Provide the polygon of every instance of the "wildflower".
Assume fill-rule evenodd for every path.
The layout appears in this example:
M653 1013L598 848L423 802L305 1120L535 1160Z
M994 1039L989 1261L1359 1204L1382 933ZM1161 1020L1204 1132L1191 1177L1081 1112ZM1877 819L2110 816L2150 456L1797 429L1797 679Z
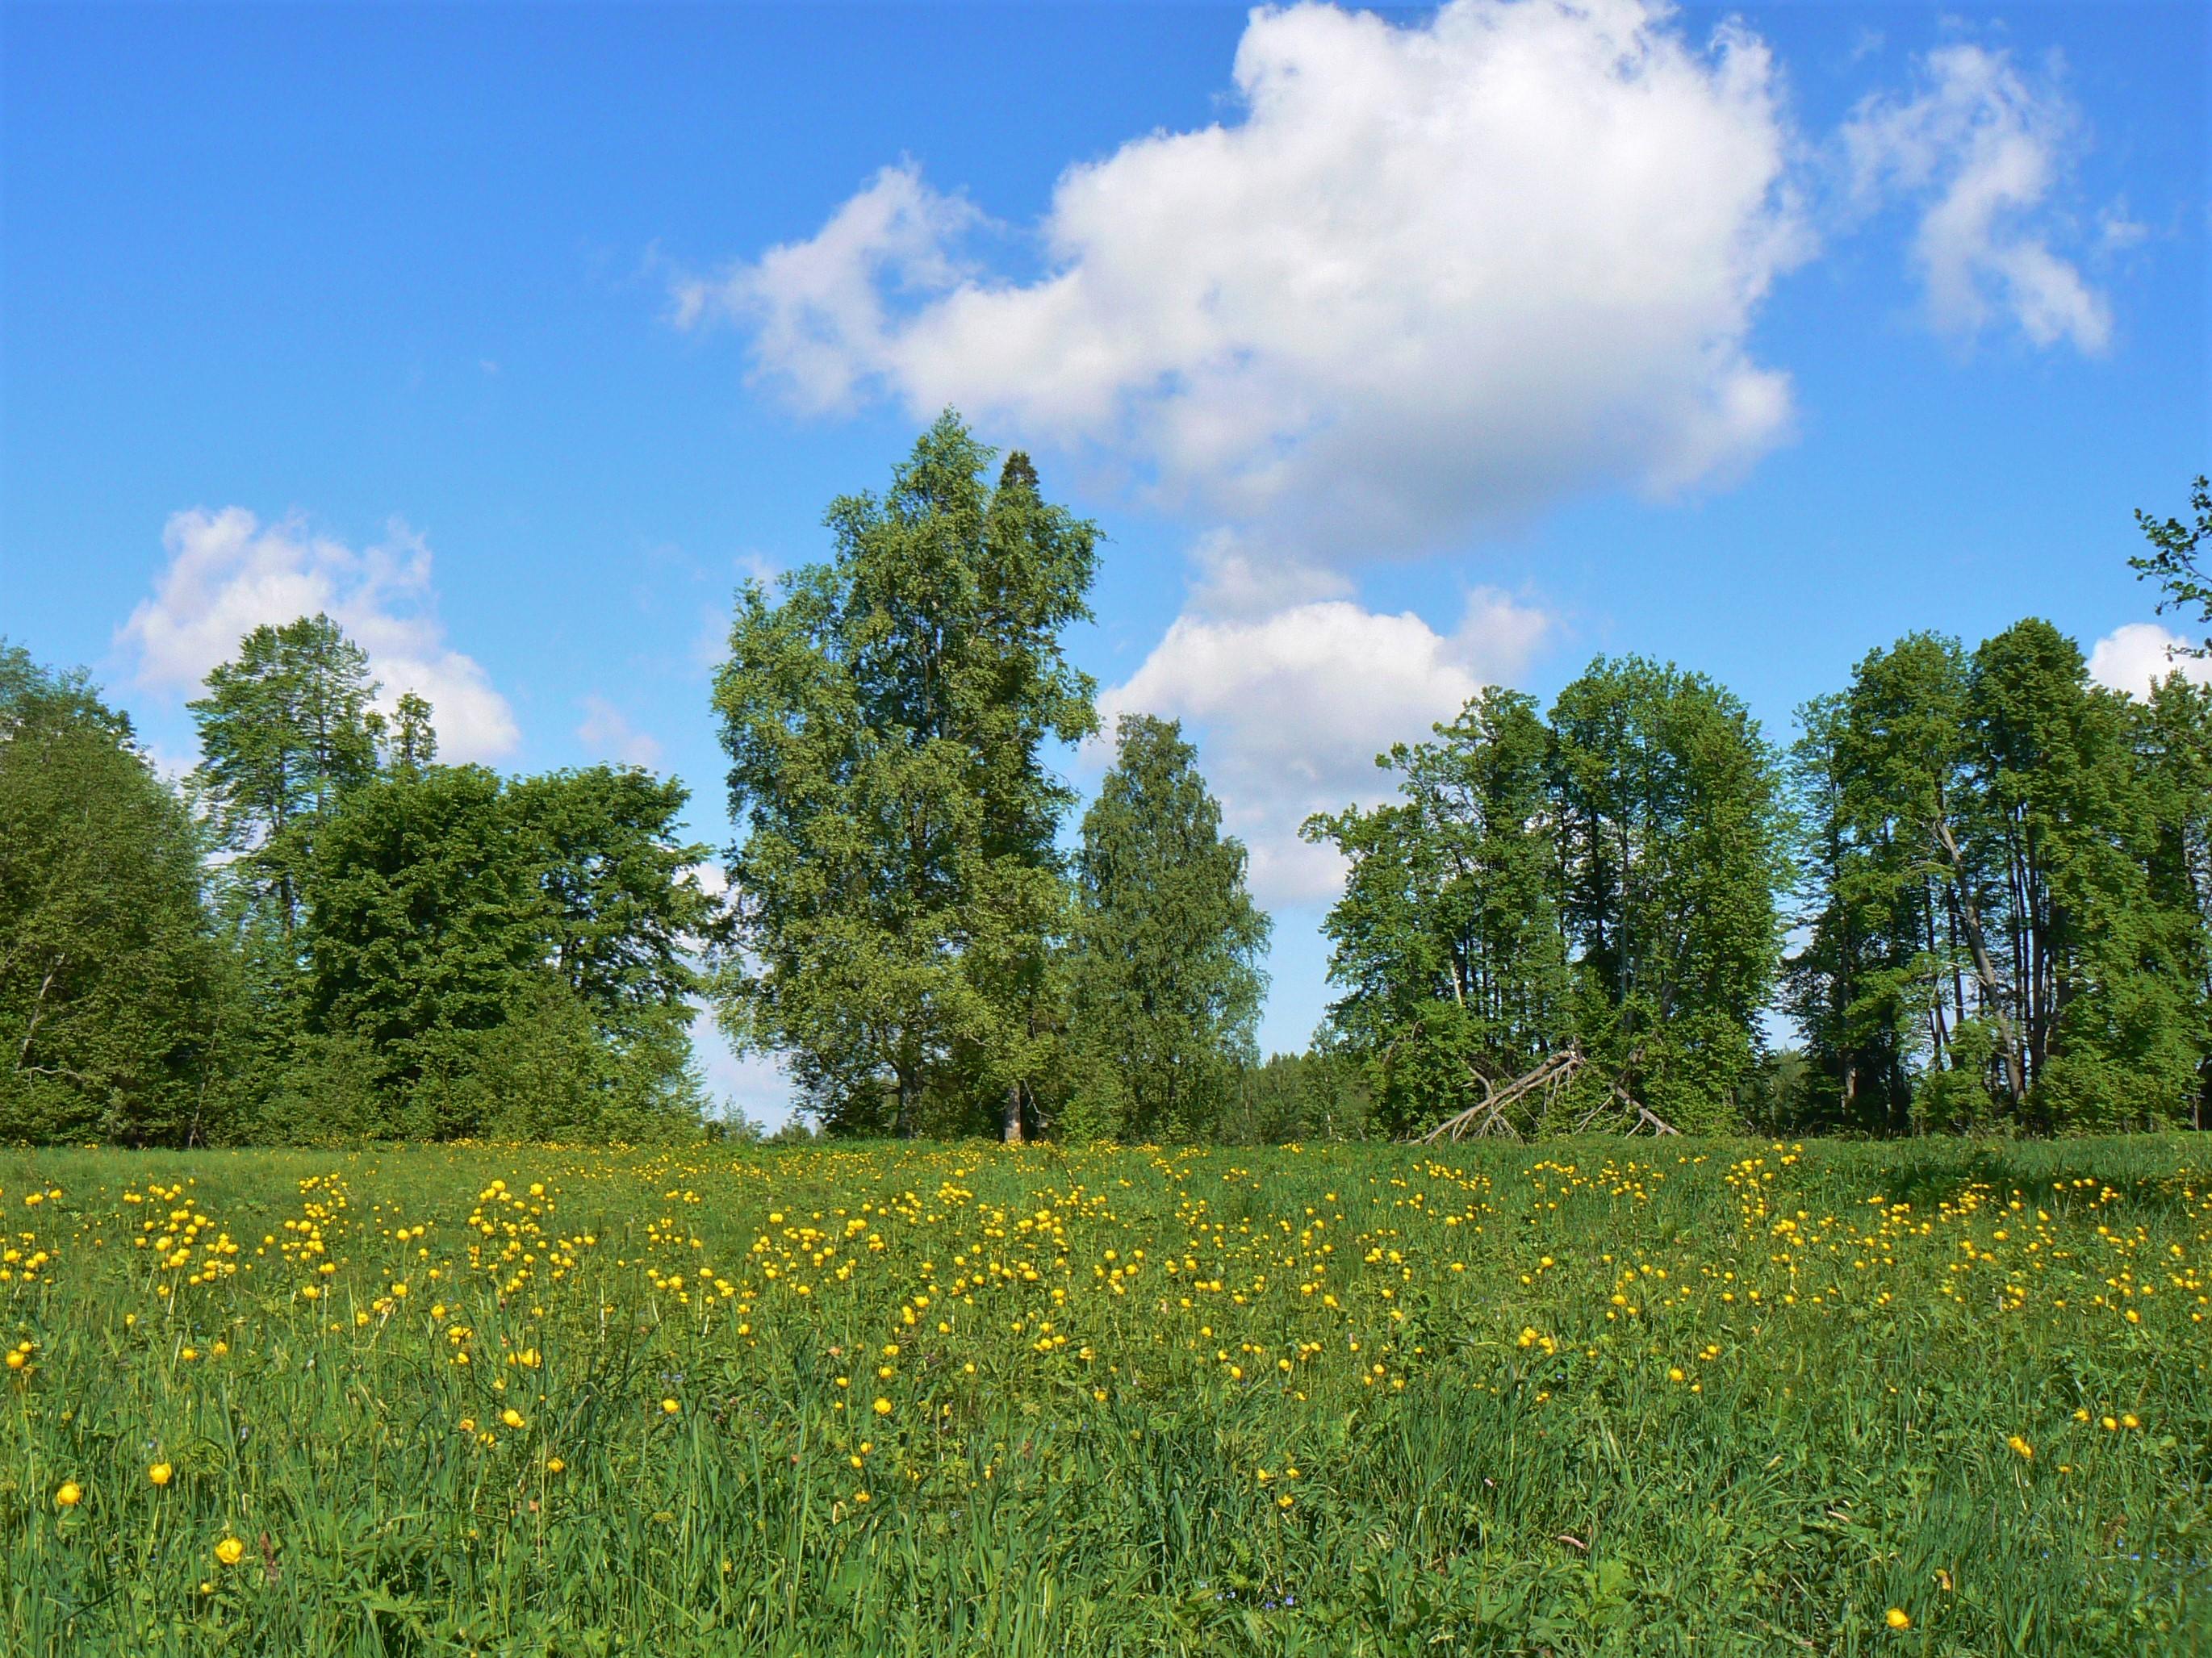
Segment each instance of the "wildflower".
M2008 1436L2007 1446L2025 1460L2033 1460L2034 1454L2033 1447L2020 1435L2014 1434Z
M173 1476L173 1468L168 1461L159 1461L151 1465L148 1471L148 1479L156 1487L166 1487L171 1481Z
M520 1430L526 1426L525 1419L517 1410L510 1406L502 1411L500 1420L511 1430Z
M235 1566L244 1556L245 1544L234 1535L227 1535L215 1546L214 1554L221 1564L227 1566Z
M1909 1630L1912 1621L1909 1614L1900 1608L1893 1606L1888 1609L1885 1615L1885 1621L1890 1629L1899 1631Z
M894 1409L892 1401L889 1398L878 1396L874 1401L872 1408L877 1415L889 1415Z
M672 1416L679 1413L681 1409L680 1402L673 1397L665 1397L660 1403L661 1409L665 1414Z
M557 1475L565 1471L566 1462L558 1456L548 1457L544 1466L547 1473Z
M82 1489L79 1483L73 1479L63 1483L57 1491L54 1499L57 1506L65 1509L75 1507L82 1501L83 1494Z

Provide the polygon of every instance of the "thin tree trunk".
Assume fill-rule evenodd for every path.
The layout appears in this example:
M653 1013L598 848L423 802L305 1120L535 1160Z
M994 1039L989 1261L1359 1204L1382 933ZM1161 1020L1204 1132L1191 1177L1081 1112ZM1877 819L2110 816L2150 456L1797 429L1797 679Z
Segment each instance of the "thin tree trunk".
M2026 1084L2017 1032L2004 1007L1975 902L1966 882L1963 858L1946 818L1939 815L1932 825L1951 864L1954 887L1982 993L1997 1028L2006 1072L2008 1093L2015 1108L2025 1100Z
M1002 1115L1002 1139L1005 1144L1018 1145L1024 1143L1025 1138L1023 1121L1023 1088L1017 1081L1007 1085Z

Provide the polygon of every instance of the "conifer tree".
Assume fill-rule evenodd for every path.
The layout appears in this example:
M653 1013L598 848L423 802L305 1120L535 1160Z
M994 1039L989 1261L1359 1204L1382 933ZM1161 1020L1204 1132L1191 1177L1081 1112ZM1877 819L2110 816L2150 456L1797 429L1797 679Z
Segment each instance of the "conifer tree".
M1090 1080L1088 1130L1129 1139L1202 1138L1218 1130L1242 1067L1257 1062L1254 1033L1267 981L1260 965L1270 926L1245 889L1246 852L1241 841L1221 833L1221 814L1176 722L1134 714L1118 721L1116 758L1084 819L1076 874L1080 917L1071 972L1070 1018Z

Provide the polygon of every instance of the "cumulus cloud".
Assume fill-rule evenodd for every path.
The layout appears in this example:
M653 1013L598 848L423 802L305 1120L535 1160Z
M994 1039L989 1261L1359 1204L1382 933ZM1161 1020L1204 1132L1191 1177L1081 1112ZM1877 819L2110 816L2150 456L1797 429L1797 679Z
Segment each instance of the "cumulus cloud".
M2212 659L2175 653L2191 642L2154 622L2124 624L2096 641L2087 662L2088 674L2096 683L2137 697L2146 697L2154 684L2177 671L2195 683L2212 683Z
M1964 43L1931 52L1921 64L1917 86L1910 95L1881 94L1863 101L1842 134L1854 191L1863 206L1898 195L1918 203L1920 217L1912 247L1931 323L1942 331L1970 337L2006 316L2038 347L2068 342L2086 353L2101 353L2111 340L2112 316L2106 301L2051 245L2057 230L2048 207L2081 126L2078 115L2053 81L2036 82L2021 72L2008 53Z
M579 701L586 714L574 733L588 751L600 758L649 768L658 767L664 750L657 738L635 726L619 709L598 694L589 694Z
M1251 885L1264 903L1300 903L1323 900L1334 893L1343 872L1334 852L1299 842L1296 829L1310 812L1383 799L1392 787L1373 758L1395 741L1424 738L1433 723L1450 718L1483 684L1511 680L1547 634L1547 617L1493 591L1472 594L1457 629L1441 635L1416 613L1380 614L1344 599L1324 599L1253 617L1181 616L1131 678L1102 695L1099 709L1108 734L1121 713L1141 713L1180 719L1200 749L1208 778L1223 800L1224 821L1252 851Z
M173 513L162 532L168 560L152 595L138 603L117 639L135 657L137 681L150 689L196 691L210 669L235 655L241 637L255 627L326 612L367 651L386 710L411 689L432 702L442 757L459 761L496 759L510 752L520 739L511 708L477 662L448 646L436 611L430 550L421 536L395 519L383 541L357 551L336 539L314 534L296 517L264 525L251 511L234 506L216 512L198 509Z
M1734 25L1694 44L1662 5L1639 0L1457 0L1416 25L1313 3L1254 12L1234 59L1238 118L1199 131L1152 134L1063 173L1038 232L1046 266L1036 281L995 280L961 257L961 236L980 216L905 163L884 169L816 235L675 288L678 323L732 318L750 331L755 368L810 409L885 392L926 413L943 404L1129 465L1170 505L1196 504L1220 520L1258 525L1310 560L1429 547L1476 522L1520 513L1577 487L1626 482L1662 493L1729 474L1781 440L1791 421L1788 378L1752 360L1747 338L1759 301L1808 241L1784 181L1789 143L1770 52Z

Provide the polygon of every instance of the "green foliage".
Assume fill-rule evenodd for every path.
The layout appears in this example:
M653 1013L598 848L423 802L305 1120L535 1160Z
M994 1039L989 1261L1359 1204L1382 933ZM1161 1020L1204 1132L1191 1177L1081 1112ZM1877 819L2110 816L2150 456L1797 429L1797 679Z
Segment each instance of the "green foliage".
M1732 1127L1734 1091L1755 1062L1754 1023L1771 991L1780 946L1775 896L1787 869L1787 837L1776 760L1741 701L1703 676L1634 658L1598 663L1562 692L1551 714L1556 737L1564 921L1575 969L1576 1024L1586 1051L1622 1079L1629 1092L1685 1133Z
M1382 761L1401 773L1400 802L1308 820L1307 836L1332 840L1352 862L1345 895L1328 916L1332 979L1348 991L1330 1010L1333 1040L1368 1065L1378 1123L1396 1133L1426 1126L1571 1043L1594 1060L1601 1090L1616 1084L1682 1129L1732 1123L1737 1090L1755 1060L1751 1024L1770 991L1778 940L1773 897L1786 846L1772 757L1740 702L1701 677L1633 659L1597 663L1561 693L1547 727L1528 697L1492 688L1427 744L1399 746Z
M299 924L301 896L319 828L347 791L376 774L379 726L369 707L377 688L369 677L366 653L325 614L257 628L241 640L238 656L208 674L205 695L189 704L198 726L203 760L197 776L219 846L239 857L230 872L255 920L289 933ZM426 724L428 708L416 700Z
M1047 740L1075 743L1095 730L1091 682L1066 662L1060 633L1085 617L1097 531L1041 497L1027 457L1009 455L994 488L983 477L993 454L948 412L918 442L884 495L842 497L828 511L835 561L791 573L774 601L756 584L744 589L713 697L727 754L732 815L745 833L730 859L735 929L716 984L722 1023L741 1048L781 1051L810 1107L843 1128L975 1130L1001 1123L1018 1133L1058 1044L1050 964L1073 920L1054 832L1074 797L1041 757Z
M108 1139L130 1144L187 1141L220 1132L208 1113L207 1071L218 1037L226 982L224 965L203 907L197 841L184 807L134 744L128 720L105 706L83 678L43 671L19 648L0 642L0 1139L41 1140Z
M505 783L480 767L434 767L388 775L351 791L324 828L308 892L312 918L311 1024L315 1030L364 1044L391 1103L386 1132L424 1139L501 1132L618 1133L674 1117L696 1120L697 1090L688 1067L689 999L698 981L684 955L687 940L708 929L711 907L683 872L704 849L674 840L685 792L635 772L599 768Z
M2199 564L2199 550L2212 535L2212 482L2201 474L2192 481L2190 505L2192 516L2189 521L2172 517L2156 520L2138 508L2135 519L2153 550L2128 562L2141 579L2154 579L2163 589L2157 611L2195 609L2200 622L2212 624L2212 581ZM2187 653L2198 657L2212 655L2212 638Z
M1369 1060L1377 1125L1397 1133L1428 1124L1477 1077L1515 1076L1571 1036L1566 951L1558 902L1560 849L1553 827L1554 744L1532 698L1490 687L1425 744L1399 744L1378 761L1401 773L1400 803L1311 817L1301 830L1308 840L1332 840L1351 863L1345 891L1323 926L1334 946L1330 977L1348 993L1330 1009L1334 1042Z
M1127 714L1118 722L1116 759L1083 821L1076 883L1081 918L1071 966L1070 1016L1085 1090L1071 1108L1087 1135L1124 1139L1202 1139L1214 1133L1231 1099L1239 1067L1256 1061L1254 1032L1267 981L1257 964L1266 948L1270 924L1244 889L1245 847L1220 832L1220 812L1176 722Z
M1227 1144L1279 1145L1297 1142L1365 1139L1375 1128L1374 1105L1358 1061L1342 1054L1313 1052L1302 1054L1273 1054L1264 1065L1243 1068L1229 1105L1215 1128L1215 1137Z
M2092 1131L2177 1121L2191 1093L2203 1010L2194 1002L2189 934L2194 918L2153 900L2148 866L2157 837L2155 801L2138 764L2131 727L2136 714L2123 695L2091 685L2079 647L2045 622L2020 623L1977 650L1968 713L1979 810L1975 838L1993 890L1994 930L2005 944L2005 1012L2021 1042L2027 1090L2021 1102L2032 1126Z
M1922 1073L1931 1068L1960 1072L1945 1088L1944 1115L1958 1115L1967 1094L1990 1081L1954 1043L1954 1028L1975 1017L1964 986L1972 970L1967 938L1990 902L1986 883L1950 858L1943 835L1962 835L1972 794L1968 767L1970 666L1955 642L1923 633L1869 654L1856 667L1850 689L1800 710L1804 734L1793 752L1793 775L1805 845L1802 862L1807 945L1787 963L1784 1007L1797 1019L1818 1073L1811 1126L1887 1133L1909 1127Z

